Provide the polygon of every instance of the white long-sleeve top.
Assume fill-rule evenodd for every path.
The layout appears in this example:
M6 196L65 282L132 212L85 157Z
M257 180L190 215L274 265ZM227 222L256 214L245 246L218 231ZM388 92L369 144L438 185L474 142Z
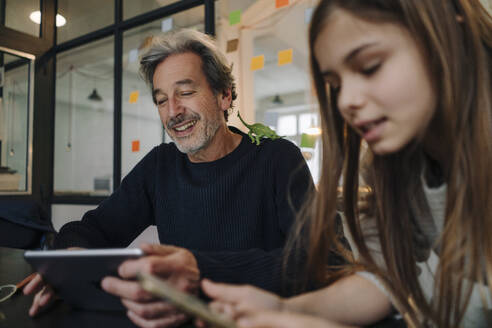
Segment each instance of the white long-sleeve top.
M443 230L445 217L446 203L446 196L447 186L444 184L436 188L432 188L427 185L424 178L422 178L423 186L423 190L429 206L431 217L421 218L416 218L422 232L433 245ZM492 301L487 287L474 282L472 294L463 320L460 326L466 328L471 328L492 327ZM418 278L420 284L426 298L430 302L433 297L435 278L439 261L439 257L438 252L434 249L430 249L427 260L417 263L420 272ZM377 264L384 266L384 262L375 224L375 220L368 219L361 223L367 245L373 256ZM367 272L358 272L359 275L367 279L373 283L392 299L391 292L384 287L374 274ZM358 252L352 238L348 232L348 229L343 229L356 258L358 257ZM486 298L486 303L485 308L482 300L480 291L481 287Z

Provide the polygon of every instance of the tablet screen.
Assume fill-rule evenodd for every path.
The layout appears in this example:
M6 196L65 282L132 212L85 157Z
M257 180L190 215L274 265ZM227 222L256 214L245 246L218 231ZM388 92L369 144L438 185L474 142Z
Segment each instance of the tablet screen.
M143 251L139 249L85 249L81 250L59 250L37 251L26 251L24 254L25 259L43 276L43 280L52 286L57 294L68 303L75 307L87 310L125 311L120 299L103 291L100 286L100 282L104 276L117 276L117 268L125 260L138 258L144 255Z

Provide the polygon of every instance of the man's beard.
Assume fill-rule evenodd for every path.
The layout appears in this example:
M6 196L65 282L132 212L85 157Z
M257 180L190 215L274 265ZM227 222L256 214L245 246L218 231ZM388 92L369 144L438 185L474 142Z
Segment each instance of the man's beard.
M185 117L181 119L170 122L167 129L168 131L172 131L172 126L173 126L182 122L189 119L197 121L194 127L191 135L185 137L177 138L174 137L173 134L168 132L168 134L174 142L179 151L186 154L194 154L208 146L215 135L221 124L219 119L216 119L204 121L202 119L199 115L194 115L190 117Z

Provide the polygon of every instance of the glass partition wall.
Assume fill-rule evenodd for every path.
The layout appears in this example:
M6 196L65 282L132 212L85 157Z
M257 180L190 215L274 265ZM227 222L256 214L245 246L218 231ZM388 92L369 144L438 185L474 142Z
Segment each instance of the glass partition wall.
M86 204L96 204L118 187L122 179L147 152L164 141L166 137L156 109L147 86L138 74L138 58L144 45L155 35L179 28L192 28L205 32L213 30L214 0L146 1L109 0L95 6L94 0L58 0L58 13L66 17L66 25L57 27L56 63L55 104L53 191L53 203ZM206 21L206 15L211 17Z
M33 56L0 48L0 194L26 194L31 192L32 152L32 133L33 93Z
M316 99L309 73L309 61L307 33L311 15L318 0L288 1L254 0L217 0L216 23L217 37L230 61L234 63L233 69L240 88L237 104L237 108L247 122L260 122L268 126L298 146L307 162L315 183L319 181L321 157L319 118ZM235 121L236 117L232 114L231 121L241 127L241 123Z
M54 187L56 194L63 195L76 193L83 195L107 195L111 193L113 166L113 133L114 99L113 81L114 73L114 37L108 37L58 54L56 60L56 87L54 165Z
M0 3L0 13L5 19L4 23L6 27L31 35L36 37L40 37L40 22L41 18L40 9L40 0L2 0Z
M138 57L147 43L151 41L152 36L180 28L191 28L204 32L205 28L204 21L204 6L202 5L137 27L124 32L123 39L123 65L122 112L122 145L121 149L122 163L122 178L155 146L166 140L166 136L155 105L148 87L138 73L139 66Z

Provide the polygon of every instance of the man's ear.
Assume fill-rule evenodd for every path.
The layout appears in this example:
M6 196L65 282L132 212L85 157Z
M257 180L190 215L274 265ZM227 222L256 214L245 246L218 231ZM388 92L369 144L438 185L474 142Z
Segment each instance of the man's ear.
M232 92L230 88L226 88L220 95L219 93L219 105L222 110L227 110L231 107L232 99Z

